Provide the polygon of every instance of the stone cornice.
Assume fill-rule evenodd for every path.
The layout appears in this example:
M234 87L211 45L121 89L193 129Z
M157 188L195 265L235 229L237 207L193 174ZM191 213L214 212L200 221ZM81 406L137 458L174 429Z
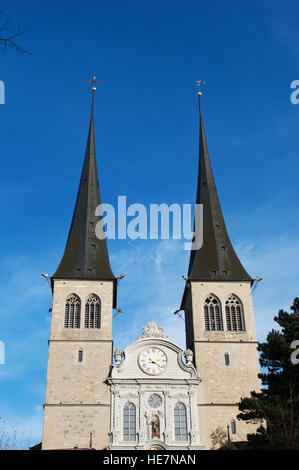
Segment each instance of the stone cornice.
M50 406L88 406L105 407L109 407L112 405L105 403L44 403L43 407Z
M163 384L164 385L197 385L201 382L201 378L180 379L176 379L166 378L164 379L160 377L156 379L150 378L140 378L136 379L132 378L113 378L109 377L107 380L108 384L137 385L149 385L154 386Z
M48 343L53 342L108 342L113 343L113 340L107 339L50 339L49 338Z
M234 407L239 405L237 404L239 403L198 403L197 406L234 406Z
M232 343L243 344L258 344L258 341L254 340L250 341L251 340L220 340L210 339L212 340L206 339L208 340L195 340L192 342L197 343Z

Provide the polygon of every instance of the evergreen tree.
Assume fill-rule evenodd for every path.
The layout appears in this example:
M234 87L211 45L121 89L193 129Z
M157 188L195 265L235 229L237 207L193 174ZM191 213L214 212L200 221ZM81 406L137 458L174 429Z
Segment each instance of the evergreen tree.
M254 449L299 449L299 298L295 297L290 313L280 310L278 314L274 319L280 327L279 331L273 329L267 336L266 342L259 344L260 358L261 367L266 371L260 374L264 388L261 393L252 392L250 398L242 398L239 404L240 413L238 419L248 422L261 423L256 433L248 435L249 446Z

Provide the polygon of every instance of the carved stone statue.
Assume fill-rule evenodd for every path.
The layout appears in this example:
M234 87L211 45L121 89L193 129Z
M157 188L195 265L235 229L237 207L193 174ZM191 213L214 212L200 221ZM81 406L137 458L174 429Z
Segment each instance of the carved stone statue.
M152 418L150 423L152 432L151 433L151 437L154 438L159 438L160 436L160 425L158 416L154 415Z
M193 364L193 353L191 349L187 349L184 354L184 355L186 359L186 365L188 366L192 366Z
M122 360L122 352L119 348L115 349L114 353L114 357L116 365L117 366L119 366L121 364Z
M157 326L156 322L148 322L143 328L143 334L137 338L139 339L137 340L146 338L150 337L167 338L169 337L164 334L164 330L163 327L159 326Z

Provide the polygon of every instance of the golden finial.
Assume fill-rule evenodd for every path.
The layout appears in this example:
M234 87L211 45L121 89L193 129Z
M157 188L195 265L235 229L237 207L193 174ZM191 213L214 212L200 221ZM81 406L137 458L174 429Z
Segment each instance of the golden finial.
M201 85L201 81L203 85L204 84L207 82L203 81L202 80L202 79L196 81L198 87L202 86ZM198 89L197 95L200 96L202 95L201 91L199 90Z
M92 79L93 80L90 80L87 82L95 85L95 84L99 83L103 83L100 81L96 80L96 79L95 75ZM91 89L93 93L96 91L96 87L94 86L91 88Z

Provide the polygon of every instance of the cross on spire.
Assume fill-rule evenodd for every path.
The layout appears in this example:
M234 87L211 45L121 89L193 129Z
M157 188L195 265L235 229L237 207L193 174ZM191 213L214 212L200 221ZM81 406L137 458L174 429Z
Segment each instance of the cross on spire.
M90 80L88 80L88 84L89 83L93 85L94 85L91 89L93 93L96 91L96 86L94 86L98 83L102 83L101 81L97 80L96 81L96 76L92 76L94 77Z
M197 85L198 88L201 86L201 82L203 84L207 83L201 79L196 81ZM202 95L202 92L198 89L198 90L197 95L200 96Z

